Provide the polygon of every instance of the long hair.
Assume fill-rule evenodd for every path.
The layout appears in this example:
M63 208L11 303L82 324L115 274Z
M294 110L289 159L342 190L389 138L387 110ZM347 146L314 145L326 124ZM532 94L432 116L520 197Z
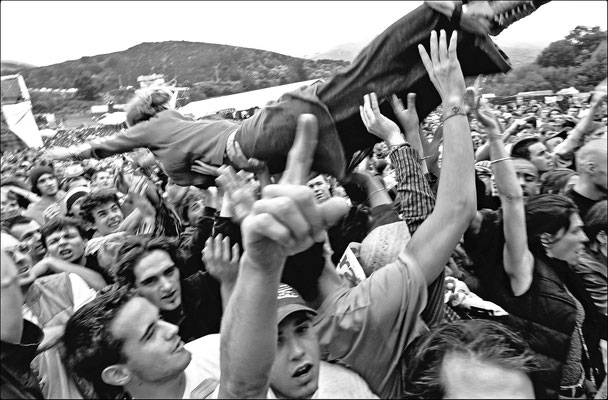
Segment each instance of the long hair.
M125 107L126 115L126 121L129 127L131 127L142 121L146 121L150 119L160 112L168 109L172 94L168 89L160 87L150 87L138 90L134 96Z

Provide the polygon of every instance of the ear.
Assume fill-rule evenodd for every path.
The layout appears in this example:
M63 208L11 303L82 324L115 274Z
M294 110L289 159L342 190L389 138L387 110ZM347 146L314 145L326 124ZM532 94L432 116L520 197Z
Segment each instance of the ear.
M546 233L541 234L540 239L540 241L542 245L545 249L548 249L552 247L553 241L553 236L548 233L544 232Z
M586 162L584 166L585 171L590 175L592 175L596 174L597 170L597 167L595 163L593 162Z
M114 364L107 367L102 371L101 376L102 380L106 383L110 385L117 386L123 386L127 384L131 379L131 373L127 367L122 364Z

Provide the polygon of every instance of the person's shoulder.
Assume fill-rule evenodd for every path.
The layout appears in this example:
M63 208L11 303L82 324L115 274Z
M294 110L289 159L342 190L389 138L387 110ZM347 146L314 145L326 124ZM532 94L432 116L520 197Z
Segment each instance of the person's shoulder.
M339 364L321 361L319 367L319 387L318 392L319 398L377 398L377 396L373 393L364 379L354 371L346 367Z

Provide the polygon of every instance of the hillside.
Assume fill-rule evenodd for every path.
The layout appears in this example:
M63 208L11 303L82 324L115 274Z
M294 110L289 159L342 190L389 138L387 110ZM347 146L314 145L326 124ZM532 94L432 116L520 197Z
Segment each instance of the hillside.
M131 86L138 87L137 76L155 73L164 74L167 81L176 78L178 86L192 86L197 83L214 84L234 92L250 90L327 76L349 64L342 61L320 61L306 60L261 50L217 44L177 41L155 43L142 43L124 51L82 58L52 65L20 71L23 75L29 88L61 88L78 87L76 81L80 76L92 77L94 83L103 92L123 86Z
M0 63L0 74L4 76L5 75L11 75L19 72L20 71L24 71L31 68L36 68L36 66L29 64L21 62L8 60L2 60Z

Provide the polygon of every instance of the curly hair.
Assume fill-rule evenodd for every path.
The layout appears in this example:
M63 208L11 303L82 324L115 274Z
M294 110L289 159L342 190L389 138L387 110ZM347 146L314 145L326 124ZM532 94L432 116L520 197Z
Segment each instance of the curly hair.
M150 119L160 112L169 109L169 105L172 95L169 90L161 87L149 87L137 91L135 95L125 107L127 125L131 127L143 121L146 121Z
M447 356L453 354L461 355L468 359L474 359L509 369L519 370L529 375L539 369L532 352L524 340L516 333L499 322L480 320L463 320L443 325L420 337L410 345L404 357L407 366L405 380L405 388L404 399L439 399L445 396L446 391L442 377L443 363Z
M116 262L110 271L115 280L120 286L124 286L128 288L135 288L135 278L134 269L140 260L150 253L156 250L161 250L167 252L180 271L182 271L181 264L181 260L178 255L178 246L176 240L165 237L152 238L148 237L137 237L133 236L126 239L124 244L119 247L114 258Z
M77 378L92 384L99 398L110 398L123 391L119 388L105 383L101 377L103 370L109 366L127 361L126 357L122 350L124 340L113 337L111 331L111 325L124 305L136 295L125 288L114 287L104 293L100 293L96 298L75 312L66 323L63 339L64 351L63 355L66 366Z
M103 189L101 190L97 190L90 193L85 196L81 204L80 209L81 216L84 220L93 224L95 221L93 214L94 209L108 203L114 203L119 206L119 202L118 197L115 191L110 189Z

